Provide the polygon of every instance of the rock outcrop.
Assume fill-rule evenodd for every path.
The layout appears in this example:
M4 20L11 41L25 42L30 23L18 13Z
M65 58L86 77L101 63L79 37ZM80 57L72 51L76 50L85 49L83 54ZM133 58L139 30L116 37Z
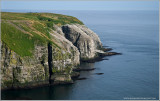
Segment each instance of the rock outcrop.
M2 89L19 88L26 88L36 86L46 85L50 83L49 80L53 83L59 83L72 82L71 76L70 75L72 72L72 68L76 67L80 62L79 51L73 44L57 31L52 30L50 33L51 36L54 40L58 47L54 45L50 45L47 43L43 45L41 45L35 44L35 47L33 51L34 55L32 57L28 56L22 57L13 51L3 42L2 41L1 50L1 56L2 58L1 63Z
M66 25L62 26L63 34L64 32L65 37L75 45L78 49L79 50L81 59L90 59L95 57L96 56L97 50L100 50L98 49L102 48L102 44L98 36L92 31L84 25L73 24L71 25Z
M70 75L72 71L72 68L79 64L80 63L79 59L79 53L78 49L74 46L67 40L63 40L64 44L60 42L62 40L59 40L59 43L63 44L64 46L60 48L54 47L52 44L50 48L49 47L46 43L46 45L39 45L35 46L34 53L35 54L31 57L22 57L17 54L9 48L6 44L2 42L1 51L2 60L1 61L1 74L2 80L1 78L2 89L19 88L25 88L37 86L46 85L50 83L52 83L48 81L53 81L53 83L61 82L59 83L68 82L72 82L71 76Z
M49 79L49 71L48 64L47 47L43 46L37 46L35 47L34 56L32 57L22 57L20 56L10 49L9 48L6 44L2 42L1 51L1 78L1 88L3 89L18 88L22 88L27 86L42 85L47 84Z
M80 65L80 60L88 60L96 58L101 54L105 53L102 49L102 44L99 38L93 31L88 28L81 22L74 17L58 15L48 14L31 14L27 15L36 17L37 15L38 21L33 18L31 22L29 17L29 20L6 20L10 18L5 18L2 22L2 26L6 26L3 28L7 28L9 27L13 29L13 31L8 31L11 29L5 30L7 29L2 29L2 35L3 39L1 42L1 89L20 88L27 88L44 85L57 84L73 83L72 76L76 77L74 71L79 63ZM57 24L51 24L55 22L55 18L57 22L57 17L51 17L54 16L62 17ZM28 49L20 48L27 44L30 49ZM14 40L14 35L18 36L19 40ZM60 24L66 23L66 21L70 22L69 24L59 25ZM65 22L60 21L66 18ZM23 54L23 49L24 49L25 54ZM13 13L7 13L10 15ZM2 19L3 19L3 14L2 15ZM48 18L48 16L52 16ZM10 34L10 36L6 35ZM29 46L33 46L33 50L32 47Z

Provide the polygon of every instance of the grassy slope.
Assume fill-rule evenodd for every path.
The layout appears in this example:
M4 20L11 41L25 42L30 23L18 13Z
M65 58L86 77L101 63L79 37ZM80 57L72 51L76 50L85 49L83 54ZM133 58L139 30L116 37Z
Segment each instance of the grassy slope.
M32 56L34 47L34 44L44 44L50 42L56 47L58 47L54 39L51 39L49 33L52 28L54 30L52 26L54 25L54 24L59 26L67 24L77 23L80 24L84 24L76 18L74 17L57 14L47 13L14 13L2 12L1 15L1 20L2 18L1 25L1 39L10 49L14 51L21 56Z

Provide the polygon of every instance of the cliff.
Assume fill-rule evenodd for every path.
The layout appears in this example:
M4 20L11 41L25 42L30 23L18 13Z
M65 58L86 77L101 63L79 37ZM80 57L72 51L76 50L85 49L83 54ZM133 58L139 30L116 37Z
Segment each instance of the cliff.
M2 31L1 36L1 79L2 89L19 88L24 88L44 85L62 83L72 83L71 75L73 74L73 69L77 67L78 64L80 64L80 60L87 60L94 59L98 53L106 53L102 49L102 44L98 36L92 31L88 28L80 21L74 17L64 15L47 13L12 13L2 12L1 15L2 15L1 26Z
M102 47L102 43L100 41L99 37L92 31L84 25L74 24L70 25L66 25L62 26L62 29L66 38L72 42L78 49L80 53L80 58L83 59L85 58L86 60L86 58L91 59L89 58L94 58L96 54L98 49Z

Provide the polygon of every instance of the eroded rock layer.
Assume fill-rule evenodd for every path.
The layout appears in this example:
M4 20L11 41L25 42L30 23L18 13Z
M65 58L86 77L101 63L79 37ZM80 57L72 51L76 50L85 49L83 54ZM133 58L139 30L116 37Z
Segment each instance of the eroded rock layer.
M102 49L102 44L98 36L91 30L85 26L82 22L77 19L73 17L55 14L45 13L26 13L22 14L16 13L2 13L2 27L1 50L1 79L2 89L19 88L27 88L44 85L56 84L73 83L72 79L72 75L77 73L73 73L73 69L78 68L76 66L80 64L80 60L87 60L94 59L100 53L104 53Z

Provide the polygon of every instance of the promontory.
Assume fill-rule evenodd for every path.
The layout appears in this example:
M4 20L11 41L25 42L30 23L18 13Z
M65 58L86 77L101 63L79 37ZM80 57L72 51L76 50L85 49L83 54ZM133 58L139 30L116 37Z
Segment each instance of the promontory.
M74 74L73 69L77 68L81 61L92 61L96 59L100 56L104 56L104 55L108 54L103 47L98 35L84 25L81 21L74 17L59 14L49 13L18 13L2 12L1 15L1 89L12 89L21 88L34 87L44 85L50 85L58 83L58 84L69 83L73 82L72 78L72 74Z

